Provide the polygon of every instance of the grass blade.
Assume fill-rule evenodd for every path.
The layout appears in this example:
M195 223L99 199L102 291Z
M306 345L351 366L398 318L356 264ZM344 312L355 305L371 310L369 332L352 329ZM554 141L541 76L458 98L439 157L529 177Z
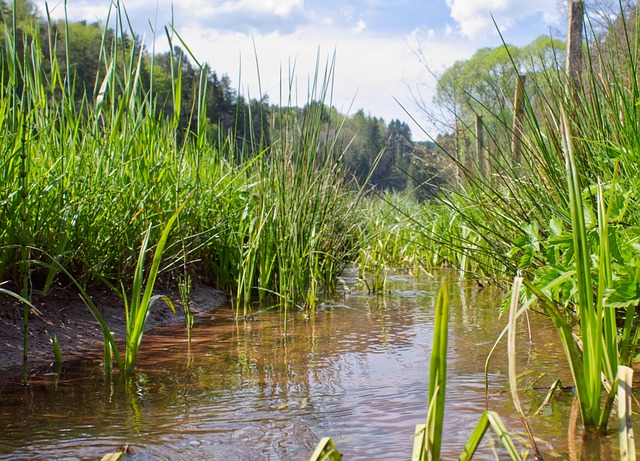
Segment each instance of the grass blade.
M449 302L447 285L443 278L436 302L436 313L434 327L434 335L430 367L429 396L429 411L427 419L425 435L426 460L439 460L442 443L442 434L444 419L446 392L446 384L448 333Z
M316 448L311 456L309 461L340 461L342 457L335 447L333 440L329 437L325 437L321 439Z
M619 431L618 429L620 448L620 461L636 461L636 454L633 430L631 405L632 391L633 369L625 366L618 366L618 409Z
M63 362L63 360L60 345L56 334L54 334L51 339L54 356L54 359L55 363L59 364Z

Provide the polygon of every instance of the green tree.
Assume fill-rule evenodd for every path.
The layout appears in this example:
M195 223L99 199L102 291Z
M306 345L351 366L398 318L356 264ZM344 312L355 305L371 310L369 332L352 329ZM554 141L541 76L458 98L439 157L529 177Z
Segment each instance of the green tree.
M416 150L412 138L411 130L407 124L396 119L390 122L387 129L387 143L386 152L388 153L392 167L387 183L388 188L398 191L404 190L407 185L407 174Z
M476 116L482 117L485 134L485 147L489 153L510 152L511 133L510 128L513 122L513 100L517 75L526 73L528 89L534 86L549 87L557 78L551 73L546 73L555 63L564 61L564 42L553 40L547 36L541 36L528 45L521 48L511 45L503 45L493 48L481 48L470 59L457 62L439 76L434 103L448 114L448 133L452 135L453 148L449 153L464 165L468 165L470 158L475 157ZM500 158L489 158L493 166L500 162ZM529 99L530 103L535 105L537 101ZM529 95L535 92L527 91Z

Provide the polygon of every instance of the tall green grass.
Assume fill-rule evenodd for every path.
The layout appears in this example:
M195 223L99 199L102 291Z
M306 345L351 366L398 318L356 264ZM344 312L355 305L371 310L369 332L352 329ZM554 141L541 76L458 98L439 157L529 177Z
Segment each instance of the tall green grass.
M114 40L102 39L100 70L93 93L77 95L73 75L64 73L69 63L60 62L54 44L50 50L50 72L45 72L44 56L38 33L18 37L5 29L1 55L3 73L0 103L0 204L0 281L10 281L26 300L34 290L46 294L59 290L83 290L106 284L118 292L121 283L137 293L142 283L140 275L145 270L168 280L172 271L189 272L234 295L241 312L247 313L254 298L275 304L285 311L294 308L313 309L319 296L332 290L336 276L357 251L360 240L356 209L363 192L351 188L340 169L342 150L336 144L334 130L322 131L323 110L330 103L334 63L330 60L309 87L307 110L299 115L283 104L269 121L271 140L257 139L238 145L234 132L221 139L210 134L205 107L207 66L202 66L200 84L189 118L197 116L200 122L194 131L178 132L179 109L170 117L164 116L152 83L145 87L141 75L153 75L154 64L128 36L132 36L125 10L115 3L105 25L113 27ZM173 108L181 108L182 89L180 69L173 69ZM185 206L173 226L168 226L180 207ZM127 307L133 312L138 299L136 295ZM144 258L146 254L163 254L161 259ZM113 345L105 324L105 342ZM30 307L25 305L25 329ZM49 26L49 34L63 32ZM180 39L169 31L170 40ZM249 117L267 117L253 112ZM143 301L152 298L145 292Z
M340 166L343 154L336 145L335 134L323 127L326 105L330 105L334 61L328 61L324 69L316 68L316 79L311 86L309 99L316 102L305 107L302 117L291 117L291 109L282 106L274 115L271 145L253 162L249 171L255 179L255 208L238 227L237 237L238 255L242 267L237 286L237 299L246 315L255 290L262 301L276 295L275 303L285 311L293 307L314 310L319 294L333 290L336 277L352 257L358 241L357 213L362 191L350 189ZM333 129L339 133L340 126Z

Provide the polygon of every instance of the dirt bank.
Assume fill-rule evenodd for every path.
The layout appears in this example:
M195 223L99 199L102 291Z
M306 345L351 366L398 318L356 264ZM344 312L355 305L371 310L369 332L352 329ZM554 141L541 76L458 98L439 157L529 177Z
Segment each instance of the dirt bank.
M29 366L35 366L54 359L51 338L56 334L65 360L82 354L86 349L102 345L103 336L100 327L78 295L69 294L61 295L50 295L45 298L35 294L32 301L38 312L32 309L29 318ZM0 295L0 374L7 376L22 365L23 359L22 343L22 308L15 299L5 295ZM125 322L123 302L112 291L92 291L90 295L113 333L116 340L124 340ZM192 293L193 297L192 312L204 313L223 305L228 299L226 295L220 291L200 283L194 283ZM158 292L169 296L177 306L175 315L164 302L159 302L154 305L148 320L147 331L155 326L172 322L185 322L177 291L158 290Z

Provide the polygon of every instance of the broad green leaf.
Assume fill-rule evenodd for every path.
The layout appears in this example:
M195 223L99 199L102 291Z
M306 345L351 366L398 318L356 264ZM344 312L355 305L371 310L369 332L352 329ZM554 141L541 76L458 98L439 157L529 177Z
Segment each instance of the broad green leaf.
M614 280L612 286L606 292L604 301L605 305L615 308L625 308L637 305L640 301L640 283L636 283L631 281L629 277L622 280Z

